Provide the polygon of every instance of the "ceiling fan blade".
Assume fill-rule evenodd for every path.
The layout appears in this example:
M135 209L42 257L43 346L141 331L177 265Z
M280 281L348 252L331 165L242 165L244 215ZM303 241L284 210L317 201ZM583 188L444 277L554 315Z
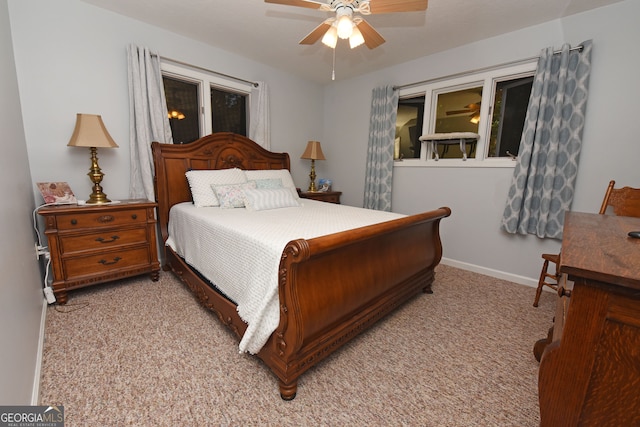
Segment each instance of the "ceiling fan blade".
M265 0L265 3L269 3L285 5L301 7L309 8L314 9L319 9L324 6L328 6L326 2L315 1L311 0Z
M446 112L446 115L455 115L469 113L475 113L472 116L480 112L481 102L476 102L478 103L473 103L466 105L464 109L456 110L451 110Z
M373 49L379 46L385 42L385 40L369 23L363 20L357 24L357 27L360 31L364 39L366 45L369 49Z
M456 115L469 113L474 112L475 114L475 111L470 109L464 109L462 110L454 110L448 111L447 110L446 115Z
M369 0L369 6L371 14L378 14L398 12L409 12L426 10L428 5L428 0Z
M319 25L313 30L304 38L298 44L305 44L310 45L316 43L319 39L323 37L326 32L328 31L332 24L325 21Z

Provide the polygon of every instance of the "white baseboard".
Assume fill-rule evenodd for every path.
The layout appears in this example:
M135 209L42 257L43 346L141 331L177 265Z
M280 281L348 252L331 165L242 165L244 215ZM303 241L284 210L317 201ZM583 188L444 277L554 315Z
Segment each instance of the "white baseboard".
M43 297L43 302L40 326L39 339L34 377L31 400L31 405L35 406L39 404L39 390L41 375L43 355L45 335L46 320L46 316L48 304L46 299Z
M505 272L467 263L462 262L442 257L441 263L450 266L497 278L536 288L538 283L538 279L534 279Z

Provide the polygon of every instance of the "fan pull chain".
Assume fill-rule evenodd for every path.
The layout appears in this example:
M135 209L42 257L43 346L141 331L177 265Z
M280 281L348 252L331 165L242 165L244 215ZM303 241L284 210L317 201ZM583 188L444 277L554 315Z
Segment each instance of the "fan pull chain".
M333 52L333 60L332 77L332 81L335 81L335 53L336 49L334 47Z

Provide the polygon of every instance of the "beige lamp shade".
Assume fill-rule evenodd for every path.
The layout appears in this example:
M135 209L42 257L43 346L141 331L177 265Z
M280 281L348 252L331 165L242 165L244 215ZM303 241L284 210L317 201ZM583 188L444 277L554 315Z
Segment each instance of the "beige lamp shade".
M100 115L84 114L77 114L75 129L67 146L88 147L117 148L118 146L110 135L105 126Z
M302 159L321 160L325 160L325 158L321 148L320 141L309 141L304 152L301 157Z

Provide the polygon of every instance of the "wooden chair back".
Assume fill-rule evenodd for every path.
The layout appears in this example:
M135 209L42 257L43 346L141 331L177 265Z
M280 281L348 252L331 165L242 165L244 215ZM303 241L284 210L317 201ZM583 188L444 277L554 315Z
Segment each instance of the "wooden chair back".
M614 180L610 180L599 214L606 214L611 212L616 215L621 216L640 217L640 188L625 187L616 189Z

